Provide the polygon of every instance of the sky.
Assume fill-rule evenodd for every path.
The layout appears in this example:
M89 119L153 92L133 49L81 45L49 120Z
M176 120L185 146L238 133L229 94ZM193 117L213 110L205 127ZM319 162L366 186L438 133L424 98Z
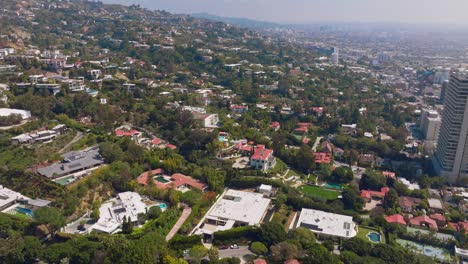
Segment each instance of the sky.
M468 0L103 0L104 3L137 4L147 8L165 10L175 13L207 13L220 16L236 17L283 23L332 22L389 22L442 24L468 25Z

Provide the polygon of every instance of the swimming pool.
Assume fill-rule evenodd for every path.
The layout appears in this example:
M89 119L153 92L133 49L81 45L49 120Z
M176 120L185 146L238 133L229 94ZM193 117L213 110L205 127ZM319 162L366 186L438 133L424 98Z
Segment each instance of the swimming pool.
M162 204L159 204L160 209L163 211L167 208L167 205L164 203L160 203Z
M17 213L18 212L26 215L30 217L33 217L33 213L32 210L26 208L18 207L16 209Z
M370 241L376 243L380 243L381 241L381 235L379 233L375 232L369 232L367 236Z
M342 189L342 185L338 184L331 183L327 183L323 186L326 188L340 190Z
M159 177L155 177L155 180L161 183L165 184L170 182L170 181L161 176L157 176Z
M227 136L218 136L218 140L222 142L227 142L228 141L226 137Z
M71 183L73 181L74 177L75 176L70 176L68 177L63 178L56 180L55 181L55 182L61 185L67 185Z

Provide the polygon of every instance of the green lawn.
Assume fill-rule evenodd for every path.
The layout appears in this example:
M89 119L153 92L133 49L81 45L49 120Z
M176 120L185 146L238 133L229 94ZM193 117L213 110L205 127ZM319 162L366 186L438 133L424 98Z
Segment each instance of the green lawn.
M366 241L371 242L367 236L370 232L376 232L380 234L381 236L381 243L383 243L385 242L385 238L383 234L376 228L359 226L358 229L357 237L358 237Z
M300 191L307 195L309 195L328 200L333 200L337 199L340 194L339 192L331 190L327 190L327 189L316 186L305 185L305 186L298 187Z

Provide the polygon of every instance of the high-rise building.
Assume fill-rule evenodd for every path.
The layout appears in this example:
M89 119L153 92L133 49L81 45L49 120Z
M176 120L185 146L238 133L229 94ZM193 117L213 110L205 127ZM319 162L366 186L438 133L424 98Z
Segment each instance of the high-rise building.
M437 141L441 124L441 118L437 111L430 109L424 109L422 112L421 118L421 122L420 127L425 139L428 141Z
M434 156L434 167L438 174L447 177L448 182L454 182L462 178L468 178L468 142L467 138L468 134L468 72L451 73L450 82L445 92L445 96L444 109L442 115L442 121L437 145L437 149Z

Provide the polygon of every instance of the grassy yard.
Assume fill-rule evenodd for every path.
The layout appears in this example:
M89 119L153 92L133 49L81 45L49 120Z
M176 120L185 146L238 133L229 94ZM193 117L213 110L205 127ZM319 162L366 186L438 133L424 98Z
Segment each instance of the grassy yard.
M275 212L273 217L272 222L275 222L281 224L285 229L286 231L288 228L288 220L292 212L285 204L281 205L280 209Z
M339 192L331 190L327 190L327 189L316 186L304 185L306 186L303 186L299 187L299 191L300 191L305 194L308 195L329 200L333 200L337 199L340 194Z
M381 243L385 243L385 236L376 228L359 226L358 229L357 237L358 237L366 241L368 241L370 242L369 238L366 236L371 232L376 232L380 234L381 236Z

